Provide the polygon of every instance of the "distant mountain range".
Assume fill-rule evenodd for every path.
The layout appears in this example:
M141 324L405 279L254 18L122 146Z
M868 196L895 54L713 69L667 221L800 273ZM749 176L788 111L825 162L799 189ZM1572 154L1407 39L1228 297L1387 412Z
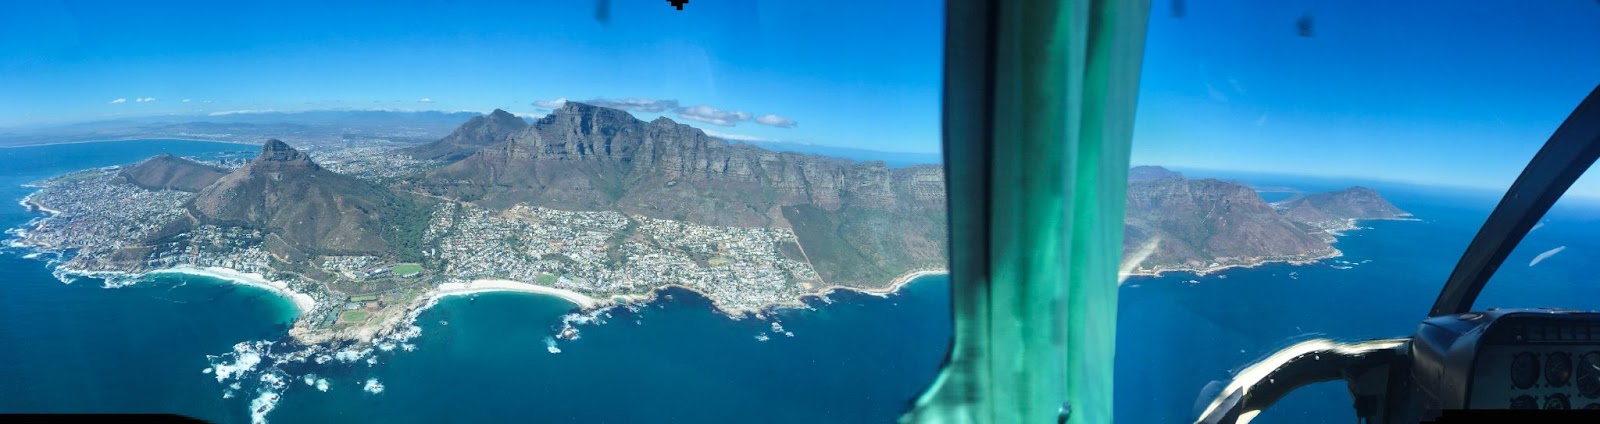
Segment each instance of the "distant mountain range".
M377 111L349 110L290 112L256 111L215 112L211 114L173 115L117 119L60 125L0 128L0 146L14 146L100 140L167 138L194 139L257 143L264 139L273 138L288 140L297 144L335 142L350 139L383 139L406 143L419 143L435 140L471 117L482 115L476 112L402 111Z

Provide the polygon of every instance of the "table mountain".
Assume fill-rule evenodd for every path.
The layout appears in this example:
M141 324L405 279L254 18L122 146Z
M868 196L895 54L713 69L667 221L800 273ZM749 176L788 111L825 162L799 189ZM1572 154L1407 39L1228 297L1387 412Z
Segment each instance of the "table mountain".
M412 182L414 189L499 209L522 203L567 210L615 210L630 214L719 226L793 228L801 246L786 253L811 263L827 282L857 286L881 286L900 273L916 267L943 266L945 254L945 199L942 169L936 165L890 168L881 162L859 162L798 153L777 152L745 144L732 144L666 118L645 122L624 111L569 101L565 106L515 134L485 146ZM475 133L482 122L469 120L458 133Z
M1184 178L1181 173L1158 166L1135 166L1130 168L1128 179L1131 182L1141 182L1172 178Z

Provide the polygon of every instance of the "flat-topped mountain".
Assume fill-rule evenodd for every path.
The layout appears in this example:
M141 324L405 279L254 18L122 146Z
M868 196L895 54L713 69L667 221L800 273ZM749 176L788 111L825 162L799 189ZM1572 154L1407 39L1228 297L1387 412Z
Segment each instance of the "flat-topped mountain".
M1128 178L1129 182L1143 182L1163 179L1176 178L1183 178L1182 174L1178 172L1169 170L1163 167L1157 166L1135 166L1130 168Z
M390 254L405 248L415 247L399 240L394 228L420 216L413 201L374 184L324 169L305 154L274 138L266 142L258 155L251 163L228 174L199 192L189 205L190 223L251 228L267 232L270 250L315 254ZM282 243L272 243L274 237Z
M880 162L860 162L796 153L776 152L745 144L732 144L666 118L645 122L624 111L569 101L565 106L509 137L505 137L412 182L417 190L501 209L520 203L566 210L615 210L630 214L719 226L793 228L802 246L791 253L795 259L807 258L827 282L861 286L883 285L900 273L913 268L943 265L945 253L945 201L942 171L937 165L892 169ZM485 123L476 119L465 124L458 134L479 134Z
M228 173L226 169L200 163L168 154L162 154L146 160L136 165L120 169L117 180L149 190L173 190L189 192L196 192L210 185Z

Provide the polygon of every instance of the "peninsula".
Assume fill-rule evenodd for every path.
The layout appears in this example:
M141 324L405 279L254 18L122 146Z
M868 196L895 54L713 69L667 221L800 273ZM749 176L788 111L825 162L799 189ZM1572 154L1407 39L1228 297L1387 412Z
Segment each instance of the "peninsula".
M560 296L582 310L650 298L669 285L697 291L728 315L760 314L774 307L803 306L802 299L841 288L880 293L945 265L944 182L939 166L888 167L880 162L860 162L732 144L664 118L645 123L622 111L573 102L532 124L503 111L473 117L445 138L401 149L355 155L327 152L330 166L281 140L267 140L251 161L229 165L161 155L135 165L86 170L46 180L23 203L51 214L16 232L20 245L64 253L58 276L93 275L121 285L150 273L173 272L225 278L283 293L302 310L290 336L303 344L368 342L403 329L415 315L441 297L494 290L533 292Z

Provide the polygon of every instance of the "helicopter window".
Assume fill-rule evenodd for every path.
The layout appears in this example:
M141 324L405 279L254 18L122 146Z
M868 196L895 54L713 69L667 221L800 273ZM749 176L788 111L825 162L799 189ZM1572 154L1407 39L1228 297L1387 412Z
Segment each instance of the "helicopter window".
M1321 338L1345 341L1408 336L1414 332L1469 242L1527 161L1600 79L1600 58L1589 41L1600 38L1600 4L1579 2L1522 7L1484 3L1440 5L1405 2L1175 2L1152 5L1129 181L1117 343L1116 418L1128 422L1181 422L1194 420L1209 399L1246 366L1296 342ZM1592 307L1600 290L1590 252L1600 252L1600 233L1586 233L1600 216L1577 199L1577 193L1600 193L1581 181L1488 285L1479 305ZM1302 388L1259 415L1255 423L1347 422L1353 415L1346 386L1339 381ZM1530 268L1536 256L1566 246Z
M1541 307L1578 310L1600 310L1600 284L1596 284L1596 265L1600 259L1600 234L1593 230L1600 227L1600 178L1592 170L1579 179L1534 226L1520 242L1486 284L1474 305L1473 310L1486 310L1492 308L1520 308Z

